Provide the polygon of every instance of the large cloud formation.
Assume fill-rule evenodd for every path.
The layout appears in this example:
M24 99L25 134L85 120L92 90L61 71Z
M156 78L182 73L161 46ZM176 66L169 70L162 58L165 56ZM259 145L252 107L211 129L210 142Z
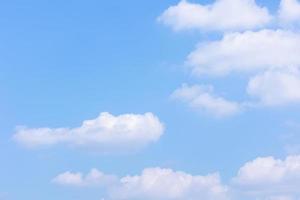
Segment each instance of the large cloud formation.
M105 188L107 192L106 198L113 200L136 200L140 199L151 200L197 200L201 197L201 200L238 200L242 199L249 200L255 199L260 200L298 200L300 197L300 154L293 156L289 156L282 160L271 157L260 157L246 163L238 170L237 175L230 180L228 184L223 184L218 173L215 173L203 176L199 175L193 175L180 171L175 171L171 169L157 168L145 168L140 175L131 176L127 176L119 178L113 175L106 175L98 170L94 169L84 177L81 173L76 173L66 172L59 175L52 180L54 183L65 186L81 186L90 187L95 186Z
M82 126L75 128L19 128L13 138L18 142L29 147L48 147L56 145L66 145L74 147L79 147L93 149L103 153L108 153L118 151L122 151L135 150L158 140L164 131L164 126L154 114L148 113L142 115L136 114L126 114L115 116L105 112L102 113L95 119L83 121Z
M176 31L196 29L204 32L211 31L220 31L223 35L221 38L215 37L211 40L205 41L201 41L197 46L187 57L185 64L192 74L199 77L207 76L211 78L224 78L230 74L247 76L249 82L245 89L248 98L239 102L233 102L225 99L216 94L212 95L211 91L203 91L192 96L186 96L187 88L182 88L175 90L175 94L189 106L194 108L196 111L200 111L214 115L224 116L228 116L238 112L242 105L249 105L247 109L260 106L279 106L300 103L300 95L298 90L300 83L300 58L299 54L300 50L300 35L298 30L300 23L300 2L297 0L281 0L277 14L273 16L269 13L268 9L257 4L255 0L217 0L210 4L205 5L182 0L177 5L168 7L159 17L159 21Z

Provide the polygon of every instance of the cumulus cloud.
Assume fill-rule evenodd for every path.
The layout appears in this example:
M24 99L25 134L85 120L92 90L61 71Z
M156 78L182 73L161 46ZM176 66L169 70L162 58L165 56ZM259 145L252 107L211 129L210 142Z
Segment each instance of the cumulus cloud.
M190 107L202 112L214 115L214 116L221 117L229 116L237 113L241 110L242 106L238 103L230 101L227 100L214 94L213 87L209 85L197 85L189 86L183 83L182 87L181 87L176 90L175 90L171 96L172 98L180 100L188 104Z
M94 169L85 176L80 173L75 173L67 172L60 175L53 179L53 183L60 185L77 187L82 186L88 187L95 186L104 187L106 192L107 199L116 200L137 200L141 199L150 200L198 200L200 196L202 200L238 200L242 199L249 200L296 200L300 199L300 155L292 155L282 159L277 159L273 157L259 157L251 161L247 162L238 170L237 175L230 179L228 184L222 182L218 173L204 175L194 175L181 171L175 171L171 169L159 168L145 168L140 175L130 175L119 178L113 175L107 175L99 171Z
M283 105L291 103L300 103L300 72L296 69L292 70L276 71L267 71L257 75L251 78L248 84L247 91L251 96L258 98L261 103L268 106Z
M179 171L173 171L172 169L154 168L148 168L143 170L142 175L128 176L122 177L116 182L109 181L115 185L109 184L108 185L106 180L103 181L103 177L108 176L101 173L94 178L91 178L89 173L84 179L81 173L76 173L74 174L67 172L55 178L54 183L72 186L89 186L93 183L95 179L97 183L103 182L101 183L107 186L108 199L117 200L121 199L124 200L136 200L140 199L149 200L180 200L184 199L191 200L198 200L200 196L204 200L216 200L214 199L223 200L228 199L228 188L222 184L218 174L210 174L206 176L195 176ZM111 180L110 176L108 180Z
M75 128L18 128L14 138L17 142L29 147L47 147L57 145L66 145L74 147L91 148L104 153L119 151L135 150L158 140L164 131L164 126L154 114L148 113L142 115L136 114L127 114L115 116L105 112L102 113L95 119L83 121L82 126Z
M289 156L284 160L276 159L272 157L262 157L246 163L243 167L241 167L237 175L233 180L234 187L240 191L243 195L251 196L256 199L291 199L295 200L300 198L300 193L299 189L300 183L300 155L294 156Z
M256 32L250 31L239 33L227 33L221 40L203 43L199 44L196 50L189 55L187 60L187 64L195 74L199 75L204 74L225 75L231 72L254 72L271 69L285 69L289 67L295 67L300 66L300 57L298 52L300 52L300 34L291 31L275 30L261 30Z
M219 76L231 73L241 73L251 75L247 88L247 93L252 97L259 101L251 103L269 106L277 106L300 102L300 94L299 90L300 84L300 75L299 71L300 63L300 57L298 53L300 50L300 34L296 32L279 30L263 30L255 32L249 31L242 33L227 33L221 40L204 43L199 45L197 49L188 56L187 63L195 75L202 75L206 74Z
M292 24L297 23L295 24L300 24L300 2L297 0L281 0L279 12L279 18L281 23L286 24Z
M169 7L158 19L161 22L177 31L182 30L196 29L201 30L243 30L255 28L265 25L271 21L272 17L268 11L265 7L261 7L256 4L255 0L217 0L212 4L206 5L191 3L185 0L181 0L177 5Z
M152 168L148 168L143 171L141 175L137 176L129 176L123 177L120 181L120 186L115 189L112 193L112 199L126 199L131 200L135 199L158 200L184 199L193 200L199 199L212 200L219 199L217 200L227 199L227 187L222 185L218 174L213 174L205 176L195 176L179 171L174 171L170 169Z
M219 116L231 115L241 109L241 105L247 105L247 108L258 105L271 106L281 106L300 102L300 93L298 89L300 85L300 78L299 74L300 64L300 34L297 28L289 25L300 24L300 0L281 0L277 16L273 18L269 13L267 8L257 5L255 0L217 0L210 4L193 3L185 0L182 0L176 5L170 7L159 17L159 21L169 26L178 31L181 30L196 29L205 31L210 30L221 30L224 34L222 38L209 41L200 42L195 49L187 57L185 64L192 73L197 76L223 77L231 73L245 75L250 79L246 89L247 93L251 99L251 102L247 99L239 103L230 101L212 94L211 89L193 89L187 87L176 90L173 96L189 104L189 106L205 112ZM286 29L267 29L267 24L272 20L272 27L280 27L284 25Z
M100 171L96 169L92 169L87 175L83 175L82 173L78 172L77 173L67 172L60 174L53 179L52 182L59 185L68 186L84 187L91 186L108 186L113 184L117 181L118 181L116 176L112 175L107 175Z

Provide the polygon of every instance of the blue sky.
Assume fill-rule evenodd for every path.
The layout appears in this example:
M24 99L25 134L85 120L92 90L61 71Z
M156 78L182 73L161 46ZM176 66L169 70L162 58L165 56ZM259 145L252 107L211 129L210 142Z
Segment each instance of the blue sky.
M14 1L0 1L0 22L2 29L0 33L0 131L1 135L0 144L0 200L43 199L71 200L122 199L179 199L192 200L202 195L201 193L188 196L150 196L141 192L140 196L134 196L128 191L124 197L109 196L110 186L99 186L88 183L77 186L54 178L67 171L87 174L92 168L117 177L140 175L144 169L167 169L184 172L188 174L205 176L218 171L223 186L231 190L237 190L232 182L242 168L247 163L261 157L272 156L284 164L290 158L296 162L300 143L299 131L300 103L298 88L298 57L297 47L280 44L279 37L299 44L297 21L282 25L274 19L270 23L259 9L260 18L252 25L246 26L248 21L237 22L232 26L213 24L213 20L207 25L192 23L186 18L182 19L183 26L177 30L181 15L177 13L169 15L167 9L174 5L176 10L181 8L179 1L168 0L139 1L135 0L123 1ZM150 141L144 138L132 141L120 139L119 143L97 143L90 147L89 141L84 141L85 147L77 148L77 143L81 139L67 139L58 144L45 145L38 143L36 148L28 148L26 144L30 139L15 139L20 126L26 126L25 135L32 138L38 136L30 133L41 127L49 127L49 135L57 134L54 129L61 127L71 128L80 127L83 121L97 118L102 112L107 112L116 117L128 114L132 117L143 120L138 130L151 135L157 126L164 126ZM237 34L246 35L247 31L262 35L257 40L269 34L271 39L274 35L274 47L287 47L279 50L279 54L292 51L291 60L296 59L293 63L283 61L276 69L269 67L269 59L253 61L252 65L256 68L248 73L243 71L247 58L252 59L251 54L223 56L221 51L216 55L207 50L207 46L214 41L222 41L223 35ZM299 193L283 191L279 194L267 194L255 193L255 199L293 200L299 198ZM270 16L276 16L280 1L257 0L255 6L267 8ZM207 57L195 61L189 66L188 55L196 51L199 41L204 47L198 50ZM210 70L225 63L218 62L225 57L229 72L221 75ZM191 6L213 5L214 1L182 1ZM116 151L104 153L93 147L102 144L114 147ZM185 82L190 90L195 85L195 97L186 96L182 86ZM144 114L150 111L157 120L153 126L149 126ZM275 184L300 186L300 179L282 183L279 181ZM242 192L233 191L233 196L245 195L247 187L241 184ZM133 151L127 151L126 146L135 146L139 142L144 143ZM200 69L203 63L206 67L202 73L196 74L191 71ZM203 194L207 200L216 199L212 194ZM279 89L275 93L270 91L268 85ZM290 173L300 177L300 170L291 172L286 169ZM245 58L237 63L234 56ZM221 47L210 47L214 53ZM232 0L231 3L246 2L242 0ZM249 88L249 80L253 80L253 87ZM217 111L228 109L222 115ZM66 134L72 135L74 131L70 129ZM283 73L289 80L281 79ZM266 55L278 55L270 51ZM234 112L226 106L234 106ZM205 86L214 87L213 92ZM78 132L85 134L85 128ZM227 195L218 199L226 199ZM268 86L260 85L267 82ZM247 47L247 40L243 45ZM228 197L233 199L242 197ZM280 80L284 80L282 86ZM207 105L213 105L213 109Z

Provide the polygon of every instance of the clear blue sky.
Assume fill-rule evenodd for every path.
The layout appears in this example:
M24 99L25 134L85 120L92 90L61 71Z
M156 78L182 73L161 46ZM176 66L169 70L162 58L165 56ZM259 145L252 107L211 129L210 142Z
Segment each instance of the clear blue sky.
M57 186L51 182L52 178L64 171L88 172L92 168L98 168L105 172L122 176L129 174L139 174L144 168L151 167L171 168L194 174L206 174L218 171L225 183L236 174L238 169L246 162L261 156L271 156L283 158L289 154L285 147L290 142L300 142L299 136L288 142L284 134L297 132L288 122L299 123L300 109L297 105L273 107L261 107L247 110L232 116L219 118L198 112L171 98L171 94L184 83L192 84L207 84L214 85L216 93L235 101L241 101L246 98L245 89L249 78L242 74L231 74L222 78L207 76L194 76L184 66L187 55L194 50L198 42L223 38L221 32L200 32L196 31L176 32L158 22L157 18L170 6L179 3L175 0L127 1L98 1L94 0L78 1L40 1L32 0L24 1L13 0L0 2L0 134L0 199L7 200L41 199L46 200L96 200L102 195L102 190L88 188L78 189ZM166 127L164 133L158 141L137 152L126 154L101 155L96 152L60 147L32 150L16 143L12 138L16 131L16 127L22 125L33 128L44 127L79 127L83 120L96 118L101 112L108 112L114 115L129 113L142 114L148 112L154 113ZM258 0L258 4L268 7L271 13L275 12L280 1ZM193 1L203 3L211 3L211 1Z

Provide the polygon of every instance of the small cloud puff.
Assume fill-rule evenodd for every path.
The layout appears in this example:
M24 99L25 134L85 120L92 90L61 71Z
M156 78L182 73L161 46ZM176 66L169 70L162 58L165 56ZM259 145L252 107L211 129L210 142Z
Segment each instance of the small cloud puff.
M79 172L75 173L73 173L68 171L61 174L60 174L54 178L53 178L52 182L59 185L66 186L82 187L97 186L107 186L113 184L117 181L117 177L113 175L107 175L100 171L96 169L92 169L86 176Z
M242 107L239 103L227 100L222 97L217 96L215 95L213 90L213 86L209 85L196 85L190 86L184 83L181 87L174 91L172 95L171 96L172 98L177 99L184 102L188 104L188 106L200 112L206 113L218 117L224 117L233 115L241 111Z

